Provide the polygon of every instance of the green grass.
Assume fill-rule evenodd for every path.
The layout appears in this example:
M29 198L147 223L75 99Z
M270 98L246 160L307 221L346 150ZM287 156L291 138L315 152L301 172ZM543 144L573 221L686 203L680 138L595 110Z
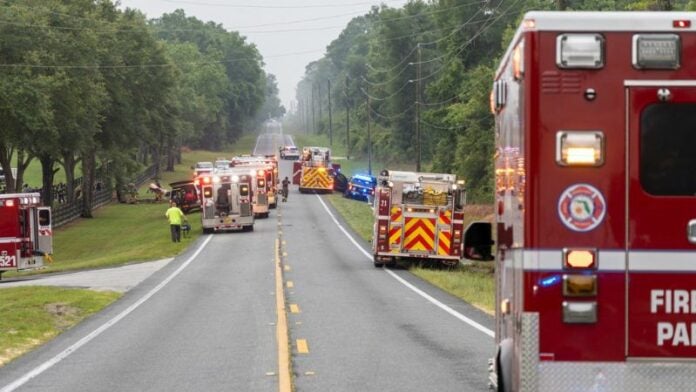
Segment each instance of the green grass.
M35 286L0 289L0 356L0 367L37 346L53 338L82 320L106 307L122 295L114 292L98 292L87 290Z
M495 293L493 263L476 263L461 265L455 269L443 270L415 267L409 269L413 274L451 294L456 296L488 313L493 315ZM359 234L365 241L371 242L373 227L373 215L369 204L344 198L338 194L334 194L327 197L336 210L342 216L355 232ZM465 227L471 222L478 220L490 220L492 216L492 206L471 205L465 208Z

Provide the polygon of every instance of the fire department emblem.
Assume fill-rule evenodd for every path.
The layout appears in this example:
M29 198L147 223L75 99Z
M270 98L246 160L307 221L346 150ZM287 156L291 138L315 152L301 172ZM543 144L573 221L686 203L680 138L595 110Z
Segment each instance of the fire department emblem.
M588 184L576 184L567 188L559 198L558 209L559 216L565 226L574 231L585 232L593 230L603 221L606 211L606 203L604 197L598 189Z

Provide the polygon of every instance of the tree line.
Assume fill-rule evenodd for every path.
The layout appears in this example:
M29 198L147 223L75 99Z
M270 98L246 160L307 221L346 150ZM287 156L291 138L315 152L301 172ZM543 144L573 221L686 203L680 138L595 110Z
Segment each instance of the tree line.
M369 13L352 19L337 38L327 48L322 58L307 65L305 75L297 87L297 107L286 119L286 127L297 132L333 133L334 138L348 147L349 154L364 157L368 150L368 138L374 155L387 162L415 163L419 171L424 161L432 171L454 173L467 180L470 198L478 202L491 202L493 191L494 122L489 107L489 96L495 69L524 13L533 10L696 10L696 1L676 0L442 0L432 1L412 0L401 8L373 7ZM331 121L329 125L329 105L333 106Z
M42 198L45 205L52 204L54 176L61 166L66 174L67 198L73 199L75 173L80 168L82 173L83 215L91 216L93 186L97 169L105 167L117 187L122 187L129 177L147 165L165 163L165 170L172 170L182 147L217 149L236 140L244 130L255 127L270 117L282 116L284 111L278 99L275 77L262 70L263 60L256 47L237 32L228 31L218 24L189 17L181 10L150 20L137 10L120 8L111 0L5 0L0 2L0 164L5 170L7 192L21 191L24 172L33 160L40 162L42 170ZM11 172L10 167L17 167L16 179Z

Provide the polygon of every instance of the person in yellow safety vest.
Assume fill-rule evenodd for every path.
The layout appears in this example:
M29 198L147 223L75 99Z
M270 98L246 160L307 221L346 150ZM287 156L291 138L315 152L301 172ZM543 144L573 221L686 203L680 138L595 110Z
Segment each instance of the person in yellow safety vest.
M165 215L168 219L170 224L170 230L171 234L172 242L180 242L181 238L181 227L183 222L186 218L182 210L177 207L176 202L172 200L170 203L170 208L166 211Z

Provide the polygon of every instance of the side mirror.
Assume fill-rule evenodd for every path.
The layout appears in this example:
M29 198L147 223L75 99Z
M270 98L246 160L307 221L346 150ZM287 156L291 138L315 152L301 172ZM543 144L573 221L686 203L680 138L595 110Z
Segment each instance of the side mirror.
M492 254L492 246L494 242L492 239L492 227L491 223L485 222L474 222L469 225L466 230L464 236L464 258L476 261L492 261L494 258Z

